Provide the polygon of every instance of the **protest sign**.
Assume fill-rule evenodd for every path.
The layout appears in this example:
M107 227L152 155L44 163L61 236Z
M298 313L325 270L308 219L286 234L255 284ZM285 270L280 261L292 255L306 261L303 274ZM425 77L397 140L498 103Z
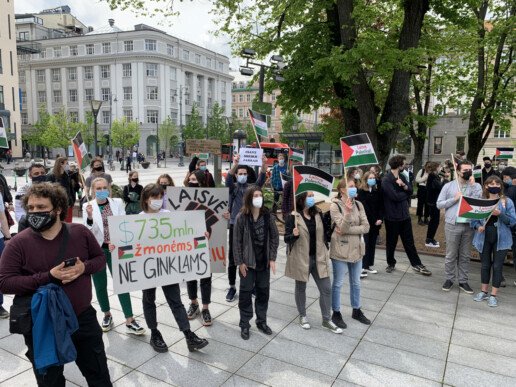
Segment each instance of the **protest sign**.
M221 155L221 140L197 139L186 139L186 154L205 153L210 153L216 155Z
M116 246L112 253L112 271L114 292L118 294L162 286L207 277L211 274L209 251L209 243L205 235L206 229L204 211L178 211L168 213L144 214L108 217L109 228L111 243Z
M239 164L249 166L262 166L263 162L262 158L263 154L263 150L260 148L241 148L239 153L240 157Z
M167 187L167 208L174 213L180 211L202 210L205 214L206 229L210 234L209 243L210 249L211 267L212 273L225 273L225 268L224 264L227 254L227 233L228 221L221 215L228 210L229 188L199 188Z

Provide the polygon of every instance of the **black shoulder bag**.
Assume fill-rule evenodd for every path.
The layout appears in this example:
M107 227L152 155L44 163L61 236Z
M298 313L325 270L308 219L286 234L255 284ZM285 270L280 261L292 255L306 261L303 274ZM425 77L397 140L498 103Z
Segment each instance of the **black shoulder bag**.
M15 334L27 334L31 332L32 328L31 303L33 294L21 296L16 295L13 300L13 304L10 308L9 325L9 332ZM59 248L57 257L54 263L53 267L58 265L62 262L69 239L69 230L67 225L63 223L64 230L63 231L63 238Z

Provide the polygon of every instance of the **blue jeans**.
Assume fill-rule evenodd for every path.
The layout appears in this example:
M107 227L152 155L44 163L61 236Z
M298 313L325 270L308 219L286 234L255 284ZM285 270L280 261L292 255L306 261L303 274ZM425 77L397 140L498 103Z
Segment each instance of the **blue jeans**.
M350 289L350 302L353 309L360 309L360 276L362 269L362 262L360 261L353 263L346 262L334 259L331 259L333 268L332 298L332 309L337 312L340 311L341 289L344 282L344 277L347 271L349 273Z

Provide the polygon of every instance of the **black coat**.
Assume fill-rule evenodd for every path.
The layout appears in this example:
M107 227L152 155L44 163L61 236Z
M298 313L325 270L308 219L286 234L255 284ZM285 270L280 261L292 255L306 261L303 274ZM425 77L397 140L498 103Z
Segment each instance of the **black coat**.
M426 200L428 205L435 206L440 193L442 188L444 184L436 173L429 173L426 185L427 195Z
M410 218L408 201L412 195L413 191L412 187L406 179L404 175L400 173L399 177L408 187L407 191L401 187L396 183L396 179L393 174L389 171L382 180L382 188L384 208L384 219L391 221L402 221Z
M362 189L358 190L357 200L363 204L370 227L374 227L377 220L383 220L384 216L384 205L382 195L382 191L375 186L370 192L369 189Z

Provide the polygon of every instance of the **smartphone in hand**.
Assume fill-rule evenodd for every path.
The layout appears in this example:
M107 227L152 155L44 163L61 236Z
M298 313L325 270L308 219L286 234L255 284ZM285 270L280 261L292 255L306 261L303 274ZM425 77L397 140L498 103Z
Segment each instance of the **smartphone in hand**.
M77 257L73 257L73 258L66 259L64 262L64 266L65 268L70 267L75 265L77 260Z

